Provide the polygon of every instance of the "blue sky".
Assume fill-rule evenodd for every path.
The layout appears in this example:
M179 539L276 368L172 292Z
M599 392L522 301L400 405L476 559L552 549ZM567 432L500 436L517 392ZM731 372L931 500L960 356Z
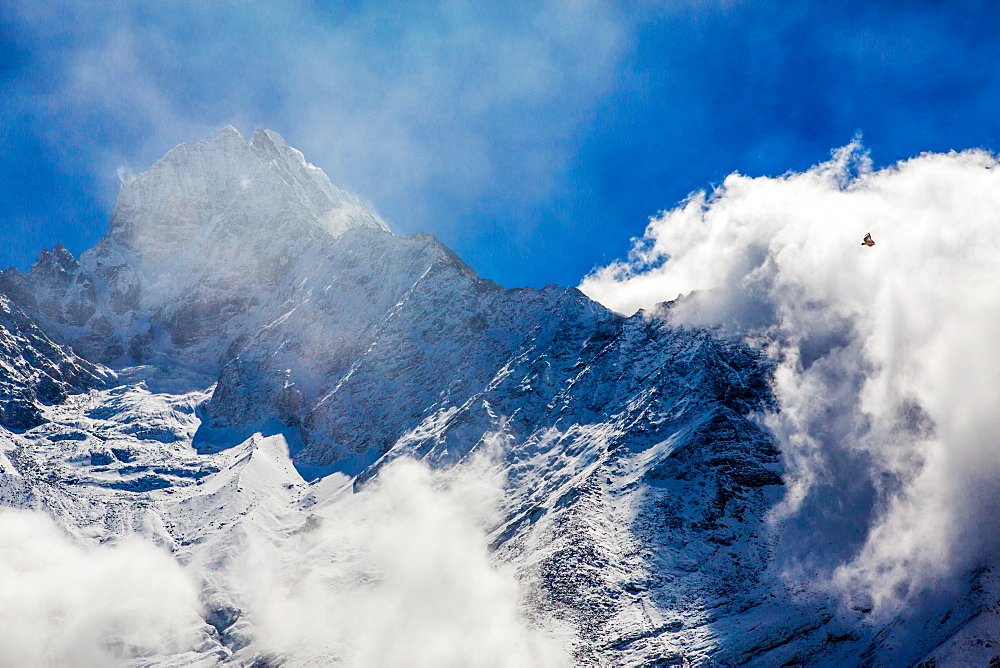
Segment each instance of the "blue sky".
M753 176L805 170L860 133L877 167L925 152L978 147L1000 150L1000 11L995 2L742 2L738 0L615 3L593 0L492 3L435 2L89 3L21 1L0 5L0 265L27 268L42 248L61 242L78 254L103 235L117 188L117 168L142 172L175 144L209 138L227 122L249 134L258 124L276 130L342 186L371 204L399 234L432 231L483 275L508 286L576 284L591 268L625 255L649 217L736 171Z

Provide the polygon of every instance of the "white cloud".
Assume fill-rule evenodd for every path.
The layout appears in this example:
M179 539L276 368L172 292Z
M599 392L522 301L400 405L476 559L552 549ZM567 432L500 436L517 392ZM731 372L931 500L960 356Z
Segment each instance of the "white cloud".
M502 487L483 462L448 472L432 471L417 461L399 460L387 466L376 479L358 493L341 498L319 511L320 523L272 549L250 549L236 574L246 614L260 640L257 650L308 665L328 665L338 660L349 666L504 667L569 665L568 657L558 642L528 622L522 611L522 593L512 572L491 563L484 526L492 523Z
M190 651L204 638L196 588L172 557L138 538L113 545L86 549L74 543L42 512L7 510L0 511L0 666L81 666L118 665L150 653L169 654Z
M262 655L297 665L472 667L569 666L569 634L558 636L528 618L523 587L509 567L495 563L488 548L487 528L495 525L503 486L497 470L485 458L469 461L449 471L436 471L408 458L392 463L358 493L337 495L309 509L316 514L302 531L289 533L256 520L197 549L208 550L182 568L170 555L136 536L111 546L81 546L62 533L45 513L16 510L0 511L0 666L51 665L122 665L148 657L184 662L220 649L207 634L199 593L225 605L236 603L242 613L224 641L239 639L237 661ZM278 524L300 523L305 517L291 508Z
M782 411L770 419L789 465L789 489L776 515L801 548L785 543L787 563L821 567L847 591L864 586L877 602L892 602L917 587L959 572L993 556L1000 532L992 518L1000 503L995 480L1000 468L1000 348L995 341L1000 319L1000 171L996 158L982 151L923 155L882 170L873 170L857 140L814 169L773 178L749 178L733 173L713 194L695 193L683 205L652 220L628 260L595 271L582 282L581 290L612 308L627 313L698 290L672 307L671 316L684 323L719 326L769 344L778 365L774 382ZM859 244L868 231L877 243L872 249Z

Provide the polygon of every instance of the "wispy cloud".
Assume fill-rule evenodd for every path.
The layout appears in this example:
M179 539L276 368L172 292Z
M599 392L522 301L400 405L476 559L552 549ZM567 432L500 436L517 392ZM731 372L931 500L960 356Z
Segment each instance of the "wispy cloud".
M388 465L374 481L357 493L320 509L314 525L276 549L253 549L234 573L250 619L260 637L259 649L276 656L288 656L306 662L345 661L346 665L471 666L569 666L567 650L545 631L534 627L524 614L524 593L512 572L491 562L485 529L493 523L502 482L484 460L448 472L434 471L415 461L403 459Z
M600 0L530 3L508 8L450 2L365 4L345 10L324 9L312 3L289 0L263 5L170 2L119 4L25 2L2 16L38 59L23 64L7 118L27 118L55 152L89 156L90 170L101 177L106 199L114 196L113 175L120 164L142 171L178 142L209 138L226 122L250 132L259 123L275 129L327 171L335 183L399 214L403 232L428 227L449 206L490 196L512 206L544 196L566 166L572 147L564 143L608 84L623 43L623 19L612 6Z
M774 381L782 410L770 420L781 441L791 477L786 499L775 512L788 537L783 547L786 564L821 569L846 591L866 590L878 603L897 601L911 591L995 558L999 532L993 519L1000 500L994 481L1000 465L995 439L1000 430L1000 356L994 338L1000 323L1000 291L994 279L1000 269L1000 238L994 233L1000 209L1000 166L994 156L980 151L926 155L874 171L858 141L836 152L832 160L806 171L769 179L730 175L715 193L694 193L686 203L653 219L628 260L597 270L580 287L610 307L627 312L700 290L672 307L670 316L691 324L718 325L762 342L779 362ZM870 249L859 243L869 231L877 244Z
M0 666L60 665L65 666L117 665L147 654L179 654L193 649L205 638L196 588L190 578L168 554L137 538L112 546L85 548L73 542L43 512L0 510Z
M117 665L143 656L201 658L221 649L200 616L222 599L239 607L241 615L229 638L240 638L238 658L268 657L295 665L475 667L569 666L569 636L558 637L538 625L552 620L530 620L525 604L527 593L511 568L495 562L488 548L487 529L495 524L503 480L487 459L473 460L449 471L433 471L420 462L400 458L356 494L336 495L311 507L311 519L287 509L300 531L290 533L265 523L234 528L238 550L225 538L203 542L183 567L168 554L135 536L111 546L83 547L62 534L43 512L0 510L0 665Z

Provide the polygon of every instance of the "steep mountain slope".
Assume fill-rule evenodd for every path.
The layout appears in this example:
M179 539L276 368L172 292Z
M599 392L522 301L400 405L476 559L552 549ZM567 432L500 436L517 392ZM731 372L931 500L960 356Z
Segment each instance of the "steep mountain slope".
M43 422L40 404L52 404L62 402L68 395L106 386L115 380L115 374L100 366L92 364L52 342L7 296L0 294L0 398L0 425L9 429L22 430L37 426Z
M347 639L315 646L349 617L333 615L326 630L307 633L278 625L243 577L247 555L276 566L281 592L293 591L319 568L323 605L362 587L361 600L378 593L389 575L342 547L363 531L336 527L399 481L402 463L417 458L444 472L486 467L504 483L480 535L495 567L511 570L525 595L522 611L539 627L560 633L571 661L580 665L904 665L930 656L992 658L988 639L995 588L991 572L974 573L969 593L915 603L909 612L873 621L865 605L851 607L809 579L789 580L772 556L779 536L767 513L783 492L779 452L759 417L773 408L767 359L742 343L641 313L625 319L570 288L508 290L483 279L429 234L400 239L274 133L260 129L249 142L227 127L212 141L176 148L149 171L124 182L107 237L77 259L61 247L45 252L28 274L0 273L1 342L12 400L2 440L0 499L7 506L45 510L81 543L115 543L137 533L166 548L199 583L200 614L183 643L113 642L104 649L115 662L180 665L191 663L363 665L366 649ZM295 611L314 599L302 594L281 608L305 630L311 622ZM392 546L419 563L420 541ZM494 656L482 656L481 665L504 665Z

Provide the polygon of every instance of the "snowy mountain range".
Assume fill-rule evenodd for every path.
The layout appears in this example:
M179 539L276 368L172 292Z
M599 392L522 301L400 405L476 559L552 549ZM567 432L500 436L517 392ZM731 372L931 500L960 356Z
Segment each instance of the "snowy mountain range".
M400 238L275 133L259 129L249 142L229 126L210 141L176 147L148 171L123 182L106 237L77 259L62 246L44 252L29 272L0 271L0 503L56 522L52 550L103 563L139 540L171 564L154 570L191 595L179 603L138 583L116 601L75 606L56 591L48 609L37 594L0 596L0 665L421 665L432 666L988 665L996 657L996 578L989 569L972 573L966 589L916 598L906 610L883 612L840 596L808 576L793 577L779 554L784 536L768 512L784 495L782 460L763 416L777 408L770 391L771 362L755 348L715 331L674 325L668 311L623 317L572 288L506 289L484 279L429 233ZM0 578L50 577L47 564L0 553ZM4 544L35 530L9 521L0 525ZM131 624L153 610L159 623Z

